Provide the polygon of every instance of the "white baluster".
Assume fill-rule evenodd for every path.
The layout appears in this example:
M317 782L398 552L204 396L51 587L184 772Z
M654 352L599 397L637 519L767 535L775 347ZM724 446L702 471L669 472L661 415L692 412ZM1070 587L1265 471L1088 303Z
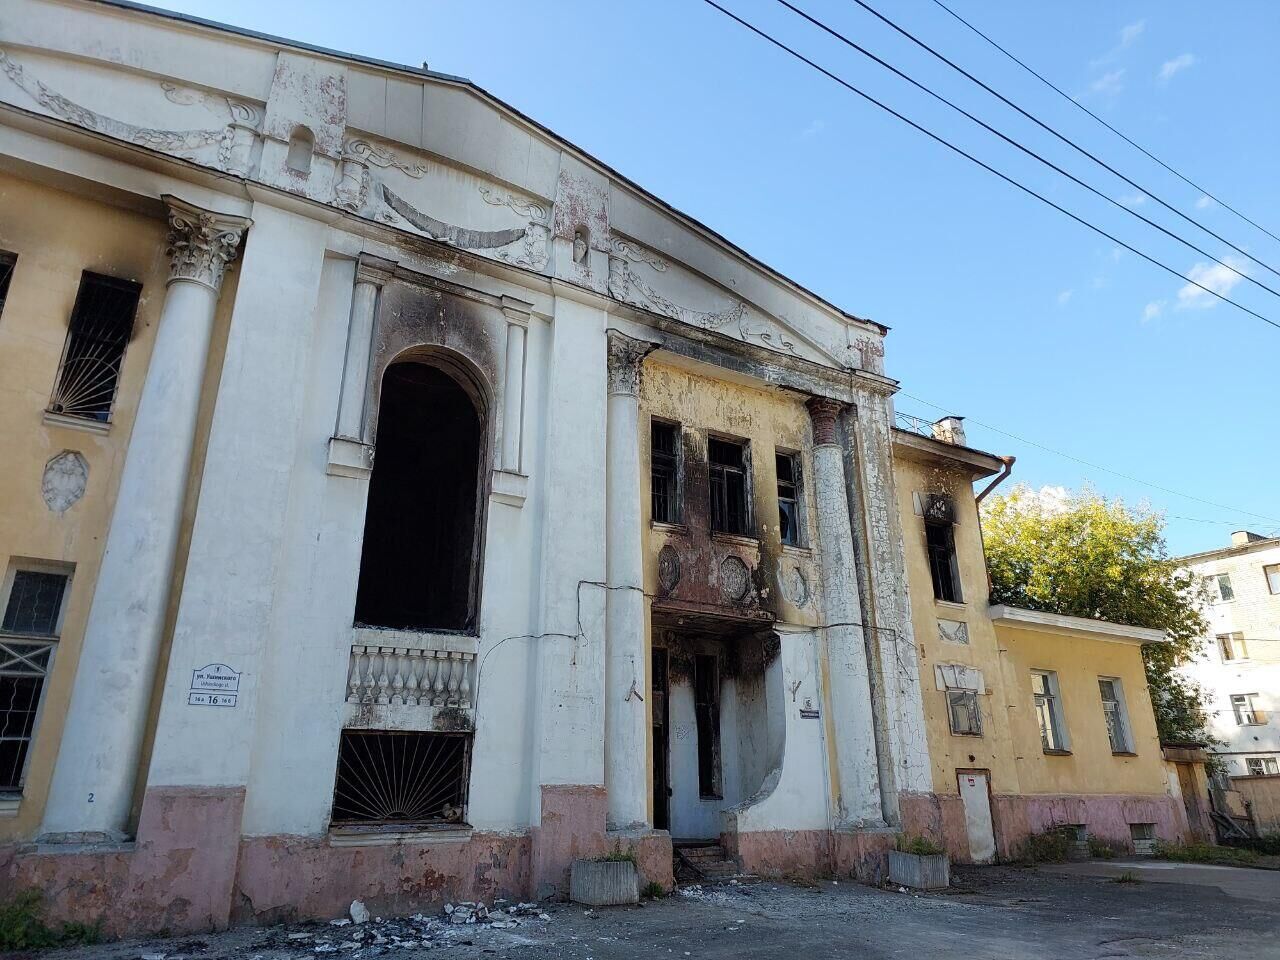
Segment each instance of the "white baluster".
M448 656L440 651L432 651L434 671L431 704L434 706L443 705L444 697L446 686L448 664L444 657Z
M417 705L419 701L419 683L422 664L422 651L415 649L406 649L406 680L405 684L403 702L412 705Z
M390 700L388 693L390 685L390 679L388 675L389 659L389 654L394 652L393 648L377 647L375 659L376 663L377 689L377 694L374 702L378 704L388 704Z
M352 646L350 650L346 702L359 702L360 677L359 670L359 655L362 648L357 646Z
M474 654L465 654L461 655L461 677L460 694L461 706L469 709L472 705L471 701L472 689L471 674L474 661Z
M371 655L371 648L362 645L360 661L360 675L361 679L360 690L360 703L372 703L374 695L374 684L373 669L374 659Z
M405 704L404 691L405 682L404 675L407 657L407 650L397 648L392 650L390 657L392 662L392 674L390 704Z
M449 653L448 706L458 706L458 700L460 665L459 654L455 653Z

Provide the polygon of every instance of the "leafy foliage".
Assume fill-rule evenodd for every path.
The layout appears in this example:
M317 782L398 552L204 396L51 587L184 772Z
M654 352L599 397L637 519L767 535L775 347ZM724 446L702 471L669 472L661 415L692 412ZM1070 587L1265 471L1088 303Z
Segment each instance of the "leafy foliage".
M1029 835L1022 847L1022 860L1032 864L1043 863L1060 863L1068 860L1076 842L1076 836L1074 828L1070 826L1057 826L1042 832Z
M100 924L67 923L56 929L47 926L42 918L41 895L37 890L27 890L18 893L0 905L0 950L28 950L64 946L94 944L101 940Z
M1144 645L1143 655L1160 737L1164 742L1209 742L1202 692L1176 669L1194 657L1208 628L1201 611L1207 600L1205 581L1168 558L1162 515L1144 506L1132 507L1090 491L1047 495L1019 485L1007 494L994 496L983 503L983 534L992 586L991 602L1053 613L1093 618L1165 631L1171 643Z
M895 841L895 847L897 851L914 855L925 856L939 855L945 853L944 849L931 839L924 836L907 836L903 834L899 834Z

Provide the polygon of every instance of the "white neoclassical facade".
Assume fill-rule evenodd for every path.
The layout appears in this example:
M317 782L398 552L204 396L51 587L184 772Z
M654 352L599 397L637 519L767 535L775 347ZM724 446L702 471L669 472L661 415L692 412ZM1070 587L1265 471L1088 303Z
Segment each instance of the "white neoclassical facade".
M892 381L884 374L884 328L826 303L465 80L245 33L116 2L9 0L0 19L0 427L13 458L0 484L4 680L27 706L6 716L20 733L0 758L0 879L7 888L42 887L65 916L111 915L117 927L203 928L240 920L337 915L355 895L386 911L446 897L535 896L563 889L572 859L633 848L646 878L670 884L673 840L717 841L745 868L873 874L895 832L926 814L932 791L892 464Z

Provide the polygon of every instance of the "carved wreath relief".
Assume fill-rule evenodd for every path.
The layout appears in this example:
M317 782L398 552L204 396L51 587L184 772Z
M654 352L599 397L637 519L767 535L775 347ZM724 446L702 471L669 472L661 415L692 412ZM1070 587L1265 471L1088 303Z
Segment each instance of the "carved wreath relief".
M60 453L48 461L43 473L41 487L42 496L49 510L59 514L63 513L82 498L87 487L88 465L83 455L76 451L67 450Z

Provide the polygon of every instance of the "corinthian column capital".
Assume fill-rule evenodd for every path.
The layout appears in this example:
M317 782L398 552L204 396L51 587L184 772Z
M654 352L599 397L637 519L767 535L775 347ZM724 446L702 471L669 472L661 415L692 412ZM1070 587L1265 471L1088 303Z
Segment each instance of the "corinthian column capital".
M171 259L169 283L179 280L193 281L205 285L216 292L220 287L226 267L235 257L243 234L253 221L247 218L211 212L166 194L162 199L168 208L169 231L167 253Z
M608 359L609 393L638 396L642 377L642 364L644 357L657 348L656 344L635 339L612 329L608 334Z

